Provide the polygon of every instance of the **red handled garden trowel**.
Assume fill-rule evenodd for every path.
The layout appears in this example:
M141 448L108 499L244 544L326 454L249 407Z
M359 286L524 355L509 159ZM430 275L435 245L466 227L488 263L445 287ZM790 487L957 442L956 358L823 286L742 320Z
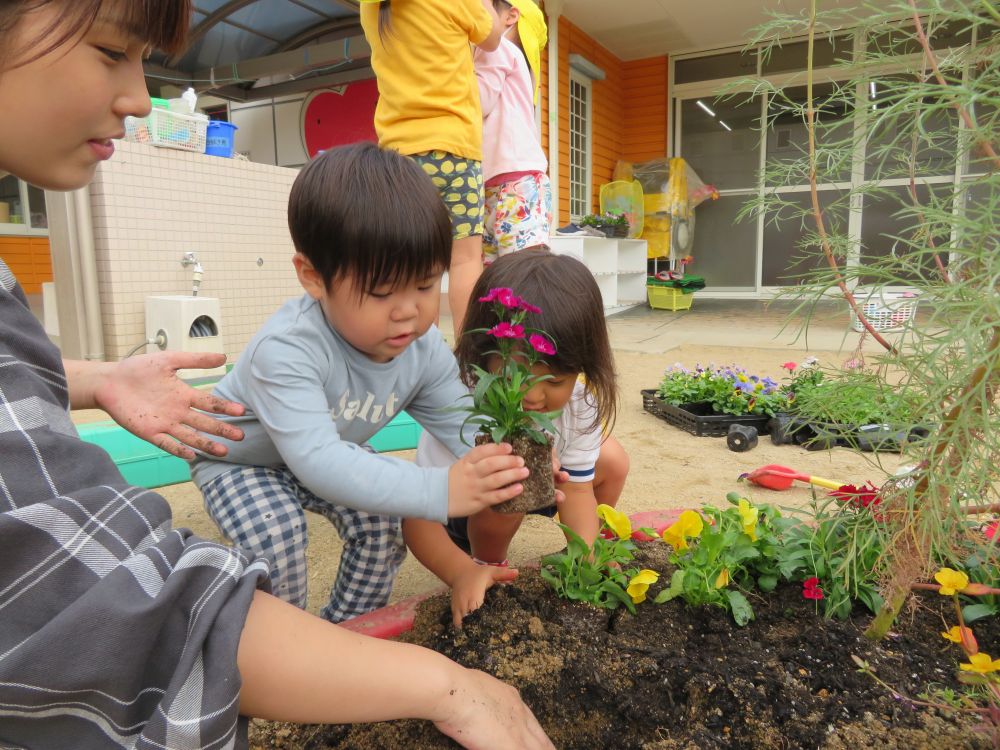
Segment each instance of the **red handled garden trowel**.
M746 480L764 488L781 491L791 488L794 481L798 481L834 490L839 490L844 483L820 477L812 476L797 472L791 468L779 465L766 465L748 473L740 476L740 480Z

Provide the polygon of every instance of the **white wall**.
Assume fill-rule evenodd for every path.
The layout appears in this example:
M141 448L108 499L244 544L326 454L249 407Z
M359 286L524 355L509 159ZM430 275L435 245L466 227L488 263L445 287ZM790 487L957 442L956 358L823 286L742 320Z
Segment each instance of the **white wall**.
M287 199L298 170L119 141L115 158L101 164L91 188L100 302L107 358L114 361L145 339L144 313L146 296L190 294L192 275L180 262L186 252L195 252L204 269L200 295L220 298L225 351L233 361L263 322L285 301L302 293L290 261L295 251L287 228Z
M305 95L243 103L230 103L230 121L238 127L235 136L235 151L246 154L251 161L285 167L302 167L308 160L301 137L301 110L305 99Z

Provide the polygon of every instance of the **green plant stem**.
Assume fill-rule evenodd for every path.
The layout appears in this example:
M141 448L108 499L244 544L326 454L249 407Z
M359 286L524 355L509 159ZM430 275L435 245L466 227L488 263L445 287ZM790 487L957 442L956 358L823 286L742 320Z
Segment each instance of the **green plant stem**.
M944 89L951 88L940 71L936 57L927 37L914 0L908 0L913 14L916 32L926 59L940 86ZM982 150L985 155L991 159L994 169L1000 169L1000 159L989 140L980 134L975 142ZM958 99L953 97L951 105L955 108L969 130L976 132L976 124L971 115Z
M988 714L990 708L974 707L959 707L932 702L918 700L910 697L900 692L878 677L867 665L866 667L859 670L871 677L875 682L887 691L894 696L911 704L911 705L937 709L971 713Z
M813 93L814 73L813 69L815 30L817 7L817 0L811 0L808 33L807 58L807 106L806 110L807 124L810 195L813 215L823 252L829 265L834 273L836 283L858 320L869 334L890 353L896 353L896 348L881 335L871 324L858 305L853 294L847 286L833 251L826 229L819 201L817 177L817 164L815 134L815 118Z
M928 466L939 465L934 459L944 459L940 464L942 473L953 474L960 463L960 453L968 447L956 432L965 407L976 413L982 409L981 401L966 407L963 402L973 391L986 381L988 388L995 389L1000 382L1000 370L988 364L996 359L1000 345L1000 326L994 326L991 340L986 349L984 358L985 362L976 368L953 408L946 416L937 437ZM882 640L893 624L908 596L915 577L919 572L897 561L891 567L892 573L884 606L865 632L865 636L873 640ZM945 517L942 507L950 500L939 491L934 498L929 491L929 471L924 471L913 490L914 517L916 521L927 514L937 518ZM929 560L929 542L926 537L907 534L905 541L899 543L904 546L896 552L896 561ZM957 483L941 479L945 486L953 486Z
M962 506L960 509L963 514L969 515L995 513L1000 513L1000 503L984 505L977 505Z
M940 584L922 583L913 583L911 586L911 590L918 590L939 591L940 587ZM979 593L973 594L973 596L977 596L1000 595L1000 588L989 588Z

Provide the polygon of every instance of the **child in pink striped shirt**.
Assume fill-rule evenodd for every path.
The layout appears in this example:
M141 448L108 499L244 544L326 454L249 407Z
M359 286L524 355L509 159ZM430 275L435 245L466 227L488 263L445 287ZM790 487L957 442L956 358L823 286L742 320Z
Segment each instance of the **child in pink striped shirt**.
M493 4L505 32L498 48L494 51L476 50L474 60L483 114L483 176L485 183L485 204L483 240L484 262L489 263L497 257L517 250L547 247L552 218L551 189L547 173L547 159L541 146L535 122L535 104L538 94L541 50L548 37L543 13L532 0L494 0Z

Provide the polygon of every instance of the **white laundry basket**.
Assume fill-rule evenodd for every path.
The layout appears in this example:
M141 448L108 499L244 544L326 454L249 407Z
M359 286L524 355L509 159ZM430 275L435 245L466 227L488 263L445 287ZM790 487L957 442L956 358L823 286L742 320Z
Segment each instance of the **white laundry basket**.
M854 290L855 299L863 314L876 332L889 332L903 330L915 317L919 299L916 293L911 291L890 292L883 288L869 289L858 288ZM865 329L858 317L852 311L852 326L855 331L861 332Z

